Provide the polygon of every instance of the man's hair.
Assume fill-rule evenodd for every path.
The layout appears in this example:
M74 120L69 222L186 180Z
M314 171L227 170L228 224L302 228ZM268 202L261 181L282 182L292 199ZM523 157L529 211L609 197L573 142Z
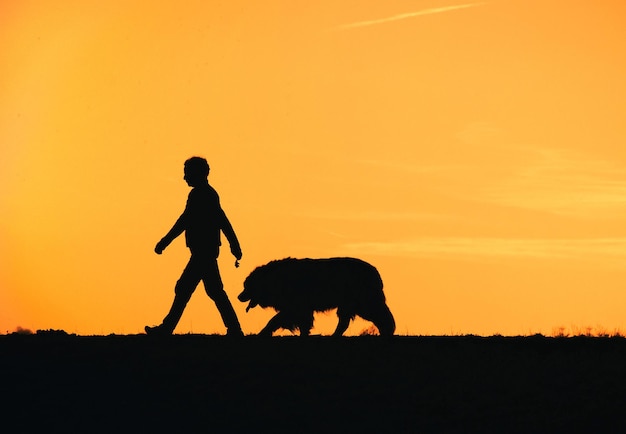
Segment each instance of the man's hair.
M207 161L205 158L194 156L185 161L184 166L190 171L199 175L208 176L209 172L209 166Z

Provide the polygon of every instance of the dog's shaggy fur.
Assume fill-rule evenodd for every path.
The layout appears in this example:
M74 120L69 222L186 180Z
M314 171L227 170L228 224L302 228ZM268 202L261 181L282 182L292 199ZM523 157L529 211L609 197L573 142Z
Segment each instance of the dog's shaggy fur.
M382 279L375 267L359 259L345 258L311 259L299 259L289 258L272 261L255 269L245 280L243 292L237 298L243 302L250 301L246 311L256 306L275 308L277 313L259 334L271 336L273 332L281 328L292 330L299 329L301 336L308 335L313 325L313 313L337 308L339 322L333 336L341 336L348 327L349 323L357 315L374 323L383 337L393 335L395 328L394 318L385 302Z

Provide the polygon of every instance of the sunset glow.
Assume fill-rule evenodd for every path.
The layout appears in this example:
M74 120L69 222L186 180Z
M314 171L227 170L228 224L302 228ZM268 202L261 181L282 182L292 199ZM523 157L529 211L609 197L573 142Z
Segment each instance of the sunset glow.
M256 308L247 313L237 298L245 278L256 266L285 257L355 256L371 263L379 269L399 334L549 334L557 327L597 327L626 330L626 83L626 3L620 0L376 1L34 1L11 0L0 2L0 263L0 334L17 329L61 329L78 334L141 333L145 324L158 324L169 309L175 284L189 256L181 236L160 257L152 250L183 210L189 189L183 180L183 161L194 154L206 157L211 167L209 182L214 186L242 244L243 258L237 269L224 237L220 265L225 287L246 333L257 333L274 313ZM175 332L225 333L217 309L199 287ZM337 320L333 313L320 316L312 333L331 333ZM346 334L357 334L370 324L357 320Z

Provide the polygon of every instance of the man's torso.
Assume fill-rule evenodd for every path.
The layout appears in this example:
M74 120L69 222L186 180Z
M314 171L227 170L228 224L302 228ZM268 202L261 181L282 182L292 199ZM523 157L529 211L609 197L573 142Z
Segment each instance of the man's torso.
M217 249L221 244L220 232L221 228L222 212L217 192L209 185L193 188L189 194L185 211L186 217L185 237L187 246L193 250L209 250Z

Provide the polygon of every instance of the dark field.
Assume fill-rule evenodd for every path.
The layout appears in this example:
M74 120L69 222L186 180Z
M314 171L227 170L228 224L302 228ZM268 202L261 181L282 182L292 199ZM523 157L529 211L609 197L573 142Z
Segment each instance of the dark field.
M291 337L227 339L221 336L183 335L162 339L140 336L85 337L50 334L0 336L0 373L2 432L259 432L325 432L436 433L440 432L553 433L626 433L626 338L464 337L320 337Z

